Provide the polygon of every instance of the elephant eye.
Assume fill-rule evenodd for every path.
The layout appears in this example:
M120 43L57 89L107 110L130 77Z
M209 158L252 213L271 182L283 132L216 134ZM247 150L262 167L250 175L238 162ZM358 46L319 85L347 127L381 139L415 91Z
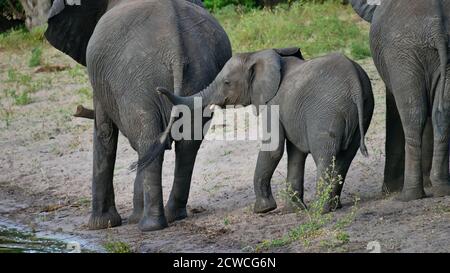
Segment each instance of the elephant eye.
M230 81L228 80L224 80L224 84L226 85L230 85Z

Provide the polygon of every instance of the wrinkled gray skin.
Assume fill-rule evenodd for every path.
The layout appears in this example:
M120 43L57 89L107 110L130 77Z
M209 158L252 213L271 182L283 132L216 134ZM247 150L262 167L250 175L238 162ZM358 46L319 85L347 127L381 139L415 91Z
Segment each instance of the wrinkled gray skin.
M368 5L366 0L351 0L353 8L365 20L372 23L370 33L370 42L374 62L387 87L386 163L383 190L387 192L402 191L398 198L404 202L425 197L424 184L428 184L427 177L430 176L434 196L444 196L450 194L449 173L449 149L448 145L449 123L449 100L448 45L450 6L450 0L381 0L381 5Z
M138 169L134 187L133 213L128 219L129 223L139 222L140 231L148 231L161 229L167 226L169 222L185 218L187 214L186 209L194 163L201 141L180 141L175 143L176 160L173 187L164 211L161 178L164 149L170 147L170 141L161 144L157 141L169 122L172 105L169 101L149 90L153 90L158 86L172 86L178 95L190 95L208 85L231 56L231 47L226 34L218 23L201 5L201 1L170 0L160 1L116 1L92 0L82 2L82 6L59 8L49 19L49 27L46 36L50 43L66 53L82 64L86 64L93 91L95 113L93 174L92 189L92 212L89 222L89 228L97 229L120 225L122 220L116 209L113 185L113 177L117 143L119 130L127 137L132 147L137 151L140 160L150 151L155 151L156 157L151 164Z
M176 105L187 105L193 109L193 98L202 97L203 108L210 105L266 105L270 108L273 105L279 105L280 115L279 141L277 150L271 151L263 151L259 152L254 178L254 187L256 195L255 212L265 213L278 207L271 193L270 180L284 152L285 141L288 155L288 181L300 199L302 207L303 205L305 159L310 152L317 166L317 179L324 176L326 170L336 158L336 170L344 179L351 163L359 147L364 155L368 155L364 142L364 135L370 124L374 106L374 102L370 80L361 67L341 54L332 54L305 62L300 56L298 49L276 49L236 55L229 60L211 85L202 91L190 97L179 97L161 87L157 90L166 95ZM332 188L330 199L325 209L329 211L341 206L339 199L343 184L336 183Z

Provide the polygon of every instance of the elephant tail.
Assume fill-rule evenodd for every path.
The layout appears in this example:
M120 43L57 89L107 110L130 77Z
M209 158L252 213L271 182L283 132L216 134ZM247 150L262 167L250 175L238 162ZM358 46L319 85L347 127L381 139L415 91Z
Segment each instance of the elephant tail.
M439 112L443 112L443 104L445 95L447 70L448 56L447 47L448 49L448 41L441 41L441 42L440 46L439 44L437 49L439 54L440 63L441 83L442 81L441 88L439 91L438 98L438 110Z
M171 140L169 138L172 127L176 119L177 118L172 114L168 125L161 135L160 135L158 139L153 142L142 157L136 162L132 163L128 170L133 171L138 171L145 168L149 165L160 155L161 155L167 146L170 146L170 143L167 143Z
M361 80L366 79L369 83L370 81L367 75L357 63L351 61L356 72L358 76L358 80L356 83L356 88L353 88L354 92L352 96L353 100L357 107L358 117L358 125L360 133L360 150L363 156L368 157L369 155L367 147L365 143L365 136L364 115L365 111L364 106L364 99L365 87Z
M445 23L442 4L440 0L435 0L435 5L436 11L438 15L438 20L436 20L436 33L434 45L438 52L440 64L440 69L441 87L435 94L435 98L434 103L437 103L437 112L435 117L438 129L440 131L442 120L446 118L444 115L444 104L446 85L447 72L448 56L448 50L449 40Z
M365 142L364 122L364 102L361 94L358 98L357 104L358 112L358 116L360 135L360 150L363 155L363 156L367 157L369 156L367 148Z

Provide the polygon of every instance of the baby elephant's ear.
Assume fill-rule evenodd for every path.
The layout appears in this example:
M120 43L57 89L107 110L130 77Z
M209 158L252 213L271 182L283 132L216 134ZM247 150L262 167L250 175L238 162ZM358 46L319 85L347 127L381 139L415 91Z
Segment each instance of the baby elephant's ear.
M294 47L290 48L273 49L273 50L283 57L296 57L302 60L304 60L302 53L300 48Z
M281 79L281 60L280 55L273 50L265 50L252 54L248 59L249 64L251 87L251 103L258 108L263 105L266 105L277 93Z

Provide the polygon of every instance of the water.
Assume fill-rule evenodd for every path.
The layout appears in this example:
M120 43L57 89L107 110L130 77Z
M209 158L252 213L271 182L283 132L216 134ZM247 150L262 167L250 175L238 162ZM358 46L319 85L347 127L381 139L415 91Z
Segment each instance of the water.
M98 251L97 248L89 245L81 239L63 234L40 232L35 233L25 227L17 225L4 219L0 219L0 253L68 253L91 252Z
M58 240L46 238L41 238L32 233L21 231L17 229L9 228L5 226L0 226L0 253L66 253L71 251L67 249L67 243Z

